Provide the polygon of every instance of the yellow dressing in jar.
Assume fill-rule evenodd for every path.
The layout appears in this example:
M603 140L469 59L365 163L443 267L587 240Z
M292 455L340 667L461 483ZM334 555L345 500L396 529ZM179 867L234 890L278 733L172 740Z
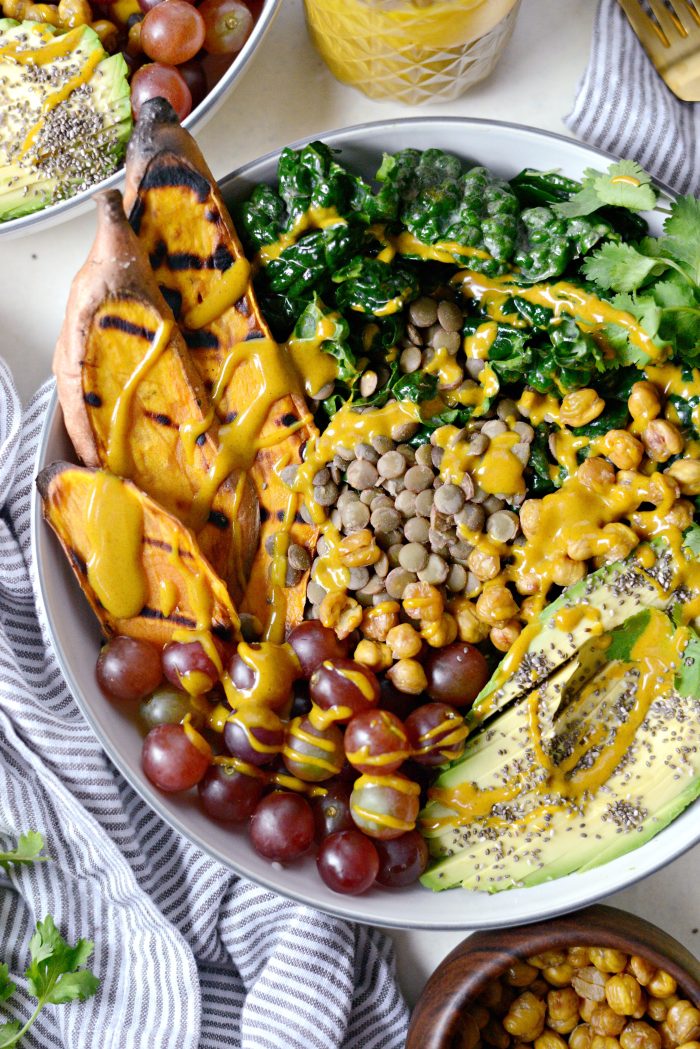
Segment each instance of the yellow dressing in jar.
M373 98L395 98L413 105L436 98L451 99L457 97L492 71L513 29L518 0L382 0L305 0L307 18L312 40L333 73L339 80L357 87Z

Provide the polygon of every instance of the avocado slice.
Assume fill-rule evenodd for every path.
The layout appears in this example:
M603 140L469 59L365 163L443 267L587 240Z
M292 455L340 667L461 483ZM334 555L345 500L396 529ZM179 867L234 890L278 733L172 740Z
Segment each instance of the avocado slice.
M700 638L692 627L679 625L677 612L685 595L675 591L668 544L661 538L652 543L654 558L628 559L589 576L585 590L578 583L542 613L541 628L531 634L536 653L557 653L550 661L557 666L543 680L521 675L517 684L503 678L484 694L497 694L499 715L485 722L469 740L464 756L441 774L420 817L433 859L421 882L436 891L460 885L473 890L495 891L534 884L602 864L646 842L700 795ZM699 549L700 529L693 528L684 536L684 556L696 557ZM587 598L582 610L599 609L600 613L576 615L576 595Z
M636 551L625 560L604 566L565 590L558 599L548 605L534 622L527 626L511 651L502 661L491 679L481 691L468 714L468 720L473 727L492 716L530 689L534 681L543 679L568 660L587 641L613 629L635 614L642 607L665 609L670 607L676 599L669 567L671 552L666 542L661 537L644 547L645 560ZM700 527L694 525L685 532L683 540L686 552L691 556L700 552Z
M39 22L2 19L0 23L0 111L4 112L0 127L0 221L21 217L74 194L113 173L122 161L132 125L127 66L121 54L107 56L95 31L84 25L65 33ZM24 53L32 56L32 62L21 60Z

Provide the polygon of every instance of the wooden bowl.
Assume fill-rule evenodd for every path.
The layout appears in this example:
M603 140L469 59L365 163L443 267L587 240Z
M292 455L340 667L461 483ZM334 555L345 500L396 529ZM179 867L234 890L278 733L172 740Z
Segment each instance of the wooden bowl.
M700 1008L700 962L675 939L648 921L612 907L597 905L572 915L507 929L477 932L462 942L448 955L431 976L413 1012L405 1049L449 1049L459 1028L461 1014L486 987L515 961L551 949L576 945L609 947L643 956L658 968L662 968L675 978L684 996Z

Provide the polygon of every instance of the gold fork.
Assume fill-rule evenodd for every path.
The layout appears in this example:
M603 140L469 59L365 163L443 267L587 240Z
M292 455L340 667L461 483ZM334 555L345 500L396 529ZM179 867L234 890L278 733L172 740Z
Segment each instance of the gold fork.
M641 0L618 0L632 27L657 70L672 91L681 99L687 101L700 101L700 0L668 0L668 5L662 0L646 0L653 18L643 9Z

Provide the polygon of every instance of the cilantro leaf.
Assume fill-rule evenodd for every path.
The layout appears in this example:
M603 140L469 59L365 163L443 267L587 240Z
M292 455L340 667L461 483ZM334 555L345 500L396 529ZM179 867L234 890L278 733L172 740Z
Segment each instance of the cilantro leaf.
M0 1025L0 1049L4 1049L15 1045L21 1032L21 1023L17 1020L12 1020Z
M566 217L586 216L606 206L620 207L633 211L644 211L654 209L658 195L651 184L651 178L635 161L623 160L612 164L605 173L592 168L586 169L583 176L581 189L568 200L554 204L553 209L560 215Z
M662 242L664 254L669 256L681 265L691 281L696 285L700 284L700 201L690 196L683 196L674 201L671 206L671 212L664 225L665 237Z
M616 660L629 661L632 650L636 642L642 635L648 626L651 615L651 609L645 609L627 620L611 632L609 646L606 651L606 660L611 661Z
M8 966L4 963L0 963L0 1002L7 1000L14 992L16 988L14 982L10 979Z
M586 277L602 289L607 290L611 289L620 292L628 292L636 290L645 282L650 275L660 273L668 266L664 261L644 255L631 245L620 242L606 242L583 261L583 271Z
M685 532L683 538L683 546L700 561L700 526L693 524Z
M29 831L19 837L16 848L12 851L0 852L0 865L5 866L10 863L18 864L45 861L51 858L41 854L44 844L43 836L39 832Z
M73 974L87 961L93 950L92 942L80 939L73 948L65 941L56 928L53 918L49 915L45 920L37 923L36 930L29 943L31 959L26 975L31 993L40 1000L55 1001L53 996L64 974ZM67 998L60 1000L71 1000Z
M651 178L636 162L629 160L622 160L610 165L606 174L593 178L593 185L600 200L605 204L623 207L637 211L653 210L658 196L651 184Z

